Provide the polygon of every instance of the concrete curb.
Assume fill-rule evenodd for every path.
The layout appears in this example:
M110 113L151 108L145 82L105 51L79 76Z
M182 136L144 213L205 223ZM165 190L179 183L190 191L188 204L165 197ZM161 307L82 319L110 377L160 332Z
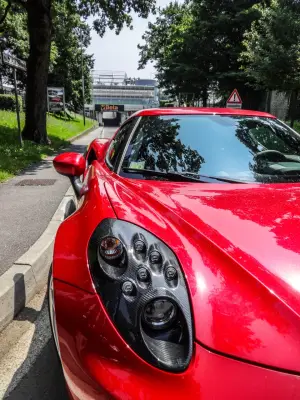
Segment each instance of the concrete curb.
M72 143L76 140L86 135L94 130L98 128L98 127L99 126L95 125L91 127L77 135L68 140L71 144Z
M60 224L65 218L66 212L71 202L76 202L75 195L71 186L66 193L45 231L29 250L18 259L0 278L0 331L2 331L38 292L44 287L47 282L50 267L52 260L54 240L58 228Z
M65 218L71 202L77 201L71 185L56 211L46 229L39 239L31 246L29 250L18 259L4 274L0 276L0 333L47 283L50 266L52 261L54 241L58 227ZM79 138L84 136L98 128L97 126L93 126L69 140L71 143Z

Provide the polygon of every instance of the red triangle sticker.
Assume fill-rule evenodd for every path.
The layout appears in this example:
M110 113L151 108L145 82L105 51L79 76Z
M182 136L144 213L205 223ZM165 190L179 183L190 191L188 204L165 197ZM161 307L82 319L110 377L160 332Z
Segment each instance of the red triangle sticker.
M234 89L234 90L227 101L227 103L238 104L242 104L242 101L240 96L237 90L238 89Z

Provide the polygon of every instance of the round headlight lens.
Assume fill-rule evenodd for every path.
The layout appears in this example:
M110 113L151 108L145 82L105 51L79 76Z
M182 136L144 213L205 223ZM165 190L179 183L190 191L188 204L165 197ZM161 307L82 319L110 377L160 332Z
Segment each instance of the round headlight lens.
M103 239L102 240L99 248L101 256L105 259L109 260L113 260L117 259L122 256L123 252L123 246L120 240L114 237L107 237Z
M145 306L143 314L143 318L148 327L156 330L160 330L165 329L172 325L177 315L177 308L174 303L167 299L155 299L150 302Z

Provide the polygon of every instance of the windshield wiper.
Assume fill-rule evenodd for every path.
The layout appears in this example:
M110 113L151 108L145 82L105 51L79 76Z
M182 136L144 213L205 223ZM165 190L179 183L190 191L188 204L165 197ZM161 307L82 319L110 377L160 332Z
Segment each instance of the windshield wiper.
M211 176L200 174L188 172L182 172L179 174L181 174L185 176L189 176L197 178L198 176L198 179L208 179L215 180L223 182L232 183L239 183L243 184L247 183L247 182L232 178L221 177L215 176Z
M130 168L125 167L121 170L128 173L140 174L146 176L155 176L167 178L167 179L177 181L195 182L210 183L218 182L237 183L245 183L245 182L228 178L222 178L211 176L202 175L186 172L181 172L171 171L165 172L146 169L142 169Z

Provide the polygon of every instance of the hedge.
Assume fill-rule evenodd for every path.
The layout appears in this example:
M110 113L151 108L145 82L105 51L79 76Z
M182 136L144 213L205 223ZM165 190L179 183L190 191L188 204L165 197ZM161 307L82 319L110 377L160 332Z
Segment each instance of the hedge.
M16 111L16 102L15 95L7 94L0 94L0 110L15 111ZM22 97L20 96L18 96L19 110L21 111L23 110Z

